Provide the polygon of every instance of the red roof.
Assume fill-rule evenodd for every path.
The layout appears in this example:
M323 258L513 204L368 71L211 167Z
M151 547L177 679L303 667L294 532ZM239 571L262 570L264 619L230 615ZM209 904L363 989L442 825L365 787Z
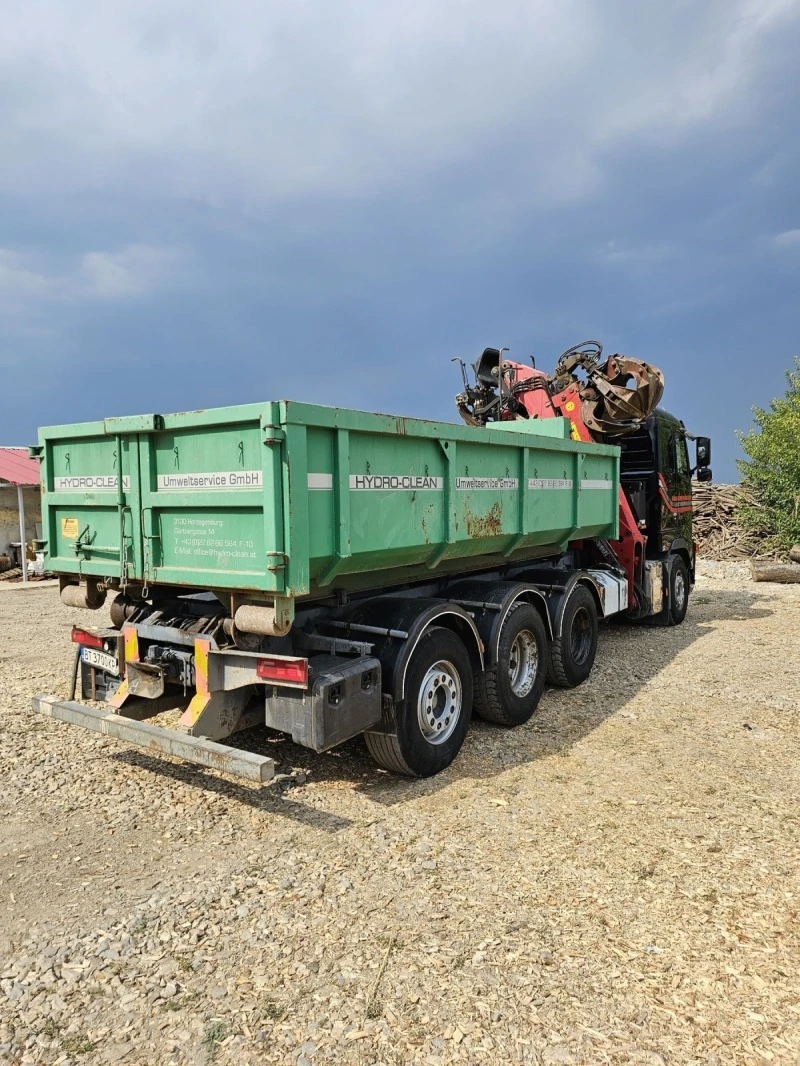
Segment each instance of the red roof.
M39 485L40 480L39 461L29 458L27 448L9 447L0 447L0 482L4 481L16 485Z

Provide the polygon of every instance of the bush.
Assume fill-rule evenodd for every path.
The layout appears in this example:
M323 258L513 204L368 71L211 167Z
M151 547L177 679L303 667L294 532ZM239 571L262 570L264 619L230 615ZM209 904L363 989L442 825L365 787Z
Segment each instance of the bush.
M739 521L743 527L762 538L762 551L787 550L794 544L800 543L800 358L795 357L794 368L786 372L788 386L785 396L770 403L768 410L753 408L755 427L746 433L738 433L742 448L748 458L737 462L745 486L749 491L752 499L744 499L739 510Z

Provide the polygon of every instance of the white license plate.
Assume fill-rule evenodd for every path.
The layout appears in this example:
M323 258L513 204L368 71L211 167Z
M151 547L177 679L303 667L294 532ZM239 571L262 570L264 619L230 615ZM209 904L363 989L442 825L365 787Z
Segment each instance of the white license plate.
M96 667L115 675L119 675L118 663L116 657L102 651L93 648L85 647L82 650L82 657L84 662L94 667Z

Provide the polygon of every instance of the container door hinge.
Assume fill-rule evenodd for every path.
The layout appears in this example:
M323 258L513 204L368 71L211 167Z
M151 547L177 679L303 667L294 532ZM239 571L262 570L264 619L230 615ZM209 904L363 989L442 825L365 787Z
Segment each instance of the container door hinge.
M285 433L280 427L271 425L264 425L263 430L264 434L263 443L267 445L273 445L282 443L285 439Z
M288 563L288 557L285 553L279 552L267 552L267 569L272 572L275 572L282 569L285 569Z

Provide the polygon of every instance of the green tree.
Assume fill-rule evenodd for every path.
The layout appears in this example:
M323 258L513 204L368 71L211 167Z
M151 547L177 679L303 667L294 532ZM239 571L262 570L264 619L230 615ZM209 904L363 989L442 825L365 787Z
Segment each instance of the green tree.
M738 516L743 527L761 537L763 550L786 550L800 541L800 358L794 357L794 368L786 372L788 388L784 397L771 401L768 411L757 407L753 409L755 426L746 433L737 434L746 458L737 462L746 491Z

